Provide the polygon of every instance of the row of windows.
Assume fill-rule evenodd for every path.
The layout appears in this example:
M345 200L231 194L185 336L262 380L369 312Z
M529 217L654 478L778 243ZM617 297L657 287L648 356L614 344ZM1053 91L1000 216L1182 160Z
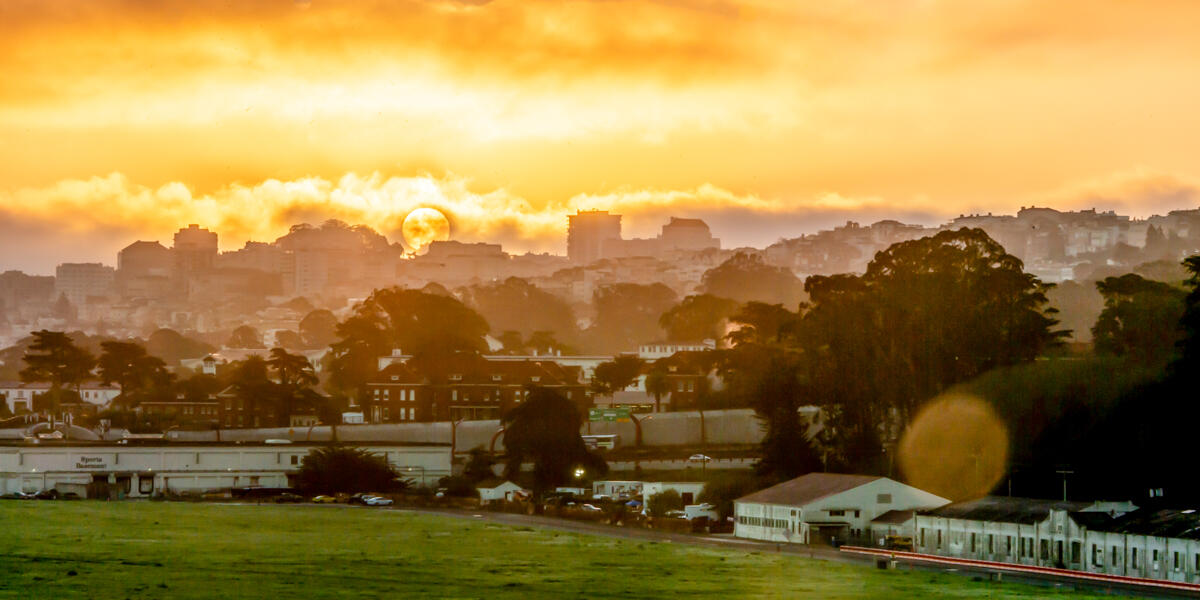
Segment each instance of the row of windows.
M789 522L785 519L775 519L758 517L744 516L738 516L737 521L739 524L751 526L785 529L789 528Z
M1035 538L1022 536L1019 540L1018 558L1033 558L1035 554ZM1103 547L1091 544L1091 561L1094 566L1103 567L1105 564ZM1041 539L1037 545L1038 549L1037 555L1043 560L1051 560L1050 540ZM1081 563L1081 543L1073 540L1070 547L1070 562ZM1182 570L1185 556L1179 552L1172 552L1172 568L1176 571ZM1109 554L1111 567L1118 567L1121 554L1118 546L1112 545ZM1139 569L1140 565L1138 548L1130 548L1129 560L1131 569ZM997 554L994 534L986 534L986 553ZM979 550L976 533L970 532L968 538L968 549L973 553ZM1003 555L1011 555L1014 536L1004 536ZM1160 558L1158 549L1151 549L1151 567L1158 571ZM936 549L942 549L943 539L942 530L937 530L936 535ZM1193 555L1194 571L1200 572L1200 552ZM919 546L926 546L926 529L922 528L919 533ZM964 532L951 532L953 541L963 542ZM1059 557L1065 561L1068 557Z
M416 420L416 408L399 408L397 411L397 415L400 420ZM382 420L386 420L390 419L390 412L388 406L383 406L380 413Z

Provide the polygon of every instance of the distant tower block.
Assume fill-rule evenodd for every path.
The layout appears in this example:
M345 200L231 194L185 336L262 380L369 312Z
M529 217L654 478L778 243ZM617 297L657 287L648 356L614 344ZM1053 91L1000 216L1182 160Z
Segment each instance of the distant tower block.
M218 254L218 234L200 227L196 224L189 224L186 229L181 229L175 234L173 250L175 257L176 272L181 276L185 276L190 273L209 270L213 268Z
M569 223L568 232L568 259L575 264L587 264L603 258L602 248L606 240L621 240L621 215L611 214L606 211L580 211L575 215L568 216Z

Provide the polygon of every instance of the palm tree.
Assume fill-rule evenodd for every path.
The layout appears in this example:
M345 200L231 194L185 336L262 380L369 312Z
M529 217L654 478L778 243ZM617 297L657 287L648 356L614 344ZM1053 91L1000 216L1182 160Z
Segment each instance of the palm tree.
M666 373L660 369L653 369L646 375L645 382L646 393L655 397L655 413L661 412L661 397L670 392L670 381L667 377Z

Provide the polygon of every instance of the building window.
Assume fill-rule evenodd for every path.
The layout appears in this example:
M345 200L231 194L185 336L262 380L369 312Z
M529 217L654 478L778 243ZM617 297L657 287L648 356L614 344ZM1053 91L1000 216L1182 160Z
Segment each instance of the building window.
M392 375L390 378L391 381L398 381L398 376L396 375Z
M845 510L828 510L828 515L831 517L840 517L845 515Z
M926 528L921 528L919 532L919 538L918 545L922 547L926 546Z
M291 455L290 458L290 464L293 465L298 465L299 463L299 456L297 455Z
M1180 555L1179 552L1173 552L1173 568L1175 571L1179 571L1181 567Z
M890 504L892 501L892 494L877 494L877 501L876 499L877 504Z
M1005 553L1006 556L1010 556L1012 553L1012 544L1013 536L1006 536L1006 540Z
M1118 565L1118 557L1117 546L1111 546L1111 551L1110 558L1112 566L1115 567Z
M1136 569L1139 568L1138 554L1138 550L1136 547L1132 549L1131 556L1131 562L1132 568Z
M458 401L458 390L452 390L452 398L451 396L452 401Z
M941 549L942 545L942 530L937 531L936 547L939 551Z
M143 476L139 478L139 494L152 494L154 487L154 483L153 476Z
M970 535L970 552L976 552L976 535L973 531Z
M451 381L461 381L462 379L462 375L460 374L451 374L450 377L449 377Z
M1050 557L1049 544L1049 540L1041 539L1040 542L1040 556L1042 560L1048 560Z
M501 375L493 375L492 377L492 381L498 382L502 380L502 379Z
M1081 543L1077 541L1071 542L1071 563L1080 563Z
M994 534L987 534L987 550L988 554L995 554L994 538Z

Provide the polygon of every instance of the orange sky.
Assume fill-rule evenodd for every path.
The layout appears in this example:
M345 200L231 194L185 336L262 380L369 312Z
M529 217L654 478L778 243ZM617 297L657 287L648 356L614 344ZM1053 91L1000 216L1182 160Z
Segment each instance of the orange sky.
M649 234L670 214L703 216L727 242L759 245L844 220L888 216L932 222L969 210L1009 212L1027 204L1111 208L1138 215L1200 205L1196 149L1200 134L1199 4L1190 1L840 0L663 0L651 2L537 0L368 2L8 1L0 7L0 267L44 269L61 260L115 260L114 251L134 238L167 240L176 226L193 221L220 231L224 248L275 236L295 221L333 216L375 226L392 237L408 210L428 204L449 211L460 239L496 239L513 249L562 251L566 213L578 207L624 211L631 233Z

